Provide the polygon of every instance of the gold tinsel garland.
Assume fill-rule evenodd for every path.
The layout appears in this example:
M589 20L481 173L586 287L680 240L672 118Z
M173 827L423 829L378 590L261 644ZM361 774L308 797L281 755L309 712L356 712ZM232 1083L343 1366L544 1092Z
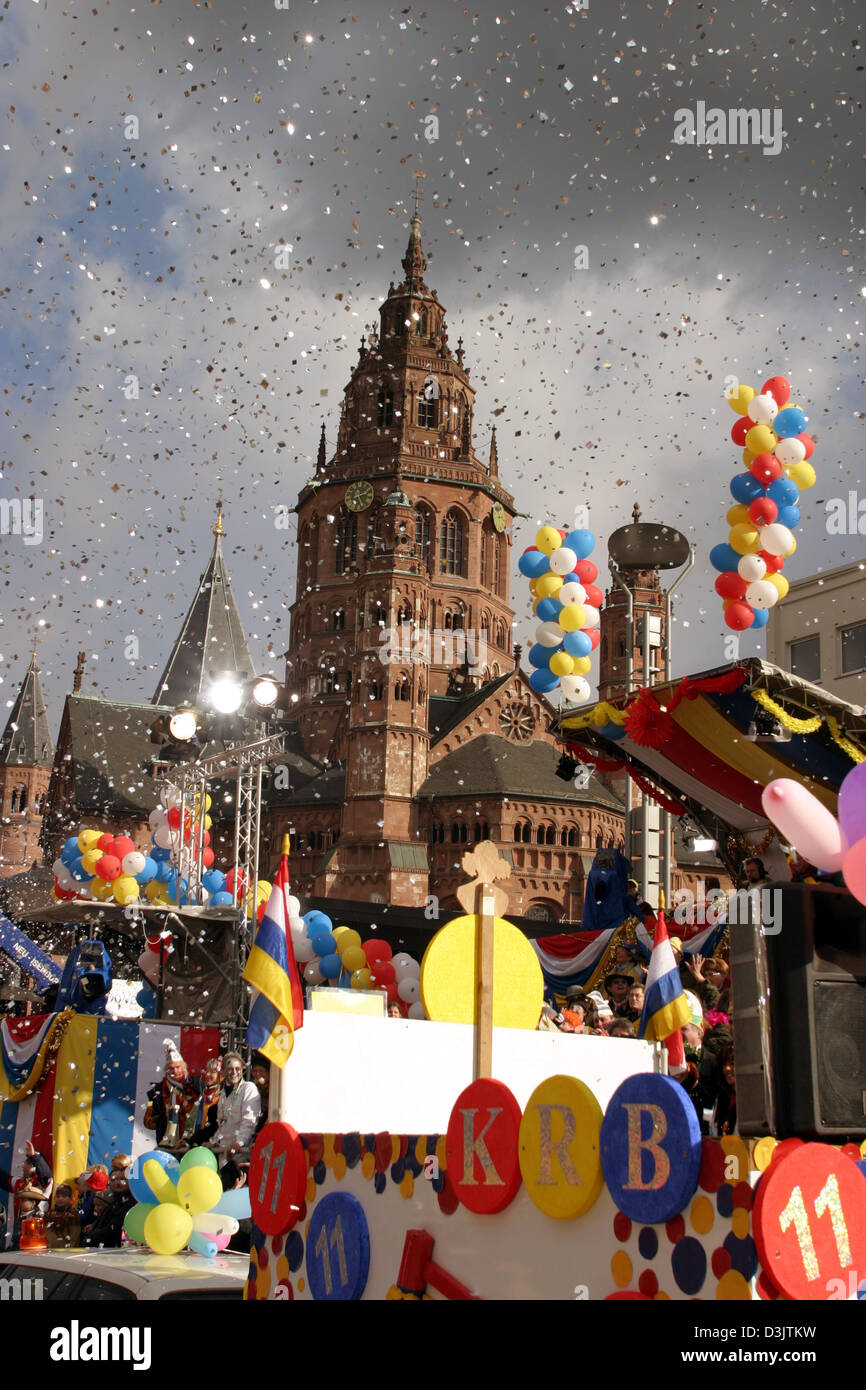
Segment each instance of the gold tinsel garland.
M851 741L840 732L837 720L832 715L816 716L806 719L799 719L790 714L763 689L751 691L753 700L775 716L783 727L793 733L802 734L815 733L825 721L833 742L856 764L866 760L866 754L862 753Z
M42 1040L29 1074L24 1082L18 1088L10 1088L8 1094L2 1098L11 1102L23 1100L38 1087L57 1053L70 1021L75 1015L75 1010L67 1009L57 1014Z

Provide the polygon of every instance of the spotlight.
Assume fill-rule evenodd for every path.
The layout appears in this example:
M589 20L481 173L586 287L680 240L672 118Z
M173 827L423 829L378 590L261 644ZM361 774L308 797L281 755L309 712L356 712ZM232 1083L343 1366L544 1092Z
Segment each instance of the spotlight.
M567 782L572 780L578 768L579 764L567 754L562 754L555 772L556 776Z
M276 704L279 694L279 687L276 681L268 677L264 677L256 682L253 687L252 694L253 701L259 706L267 708Z
M240 682L230 674L225 674L217 678L211 686L208 692L208 701L218 713L228 715L236 713L243 701L243 688Z
M194 738L198 728L198 721L195 711L191 709L179 709L172 714L169 719L169 732L172 738L180 742L187 742Z
M693 850L698 853L708 853L717 850L717 841L713 839L695 836L693 840Z

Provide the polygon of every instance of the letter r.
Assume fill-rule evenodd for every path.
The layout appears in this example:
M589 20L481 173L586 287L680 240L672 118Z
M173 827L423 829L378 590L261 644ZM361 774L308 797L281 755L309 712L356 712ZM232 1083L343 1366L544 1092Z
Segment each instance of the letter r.
M477 1185L474 1170L474 1161L477 1156L483 1170L485 1185L504 1185L504 1181L497 1171L484 1141L487 1133L496 1119L502 1112L502 1107L490 1107L488 1120L476 1138L474 1134L475 1120L479 1108L462 1109L463 1123L463 1172L461 1180L462 1185Z

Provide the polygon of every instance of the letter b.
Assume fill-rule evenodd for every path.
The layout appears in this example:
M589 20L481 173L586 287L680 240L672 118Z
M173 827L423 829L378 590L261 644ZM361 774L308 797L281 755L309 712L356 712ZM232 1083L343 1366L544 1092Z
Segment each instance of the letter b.
M655 1104L624 1102L623 1107L627 1116L628 1146L628 1180L625 1186L627 1190L642 1191L658 1190L665 1184L670 1174L670 1159L660 1144L667 1132L667 1119L661 1106ZM647 1182L642 1177L643 1155L646 1150L653 1158L653 1174ZM641 1138L642 1118L643 1113L648 1113L652 1121L652 1132L647 1139Z

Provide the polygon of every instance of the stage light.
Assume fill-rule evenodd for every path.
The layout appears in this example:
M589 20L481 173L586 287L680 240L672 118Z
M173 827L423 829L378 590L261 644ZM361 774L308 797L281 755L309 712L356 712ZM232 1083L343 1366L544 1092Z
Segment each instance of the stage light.
M236 713L240 707L243 700L243 687L237 679L229 673L217 678L209 689L207 698L212 707L219 713L228 715Z
M578 763L567 754L562 754L555 772L557 777L565 781L570 782L574 777L578 767Z
M189 708L176 710L169 718L169 733L174 740L181 742L187 742L195 737L198 727L198 721L195 711Z
M252 692L253 701L259 706L267 708L276 704L279 696L279 687L276 681L268 677L263 677L254 684Z

